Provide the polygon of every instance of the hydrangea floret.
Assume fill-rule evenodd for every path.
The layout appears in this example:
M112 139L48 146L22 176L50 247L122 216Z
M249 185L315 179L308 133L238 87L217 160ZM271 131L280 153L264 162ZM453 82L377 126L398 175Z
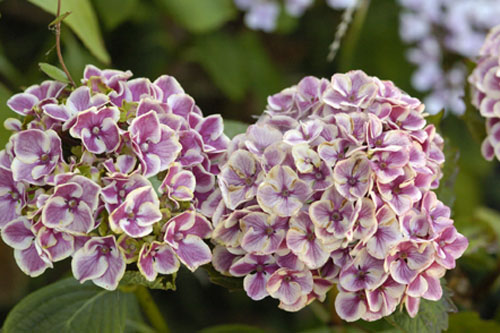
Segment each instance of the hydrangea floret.
M100 287L111 290L117 287L126 270L139 270L147 281L154 281L158 274L174 274L182 264L193 271L212 260L212 251L204 240L210 237L213 229L211 222L199 213L199 209L212 194L229 139L224 135L222 118L217 115L205 116L173 76L162 75L153 82L145 78L132 78L131 71L103 70L89 64L85 69L81 85L74 88L55 81L46 81L10 98L7 103L12 110L22 116L23 121L11 117L4 126L13 133L5 149L0 152L0 205L1 209L0 224L2 240L14 249L14 256L21 270L32 277L40 275L55 262L71 257L73 276L81 282L90 280Z
M227 162L222 166L218 179L219 187L203 205L202 210L213 218L214 230L211 237L215 244L213 265L222 274L244 278L244 288L249 297L255 300L271 297L280 300L279 307L288 311L298 311L316 299L323 301L331 288L337 288L335 307L340 317L348 321L361 319L371 321L392 314L401 304L413 318L417 313L421 299L438 300L442 295L440 280L446 271L455 267L455 260L461 256L468 244L467 238L457 232L450 217L450 209L440 202L433 191L439 186L444 161L443 140L432 125L426 123L423 103L400 90L391 82L368 76L363 71L352 71L345 74L335 74L330 80L307 76L296 85L269 97L265 113L243 134L237 135L229 145Z
M483 156L490 161L494 159L500 160L500 25L492 29L486 38L481 48L477 66L469 77L469 81L471 85L472 95L471 102L479 110L481 115L486 119L486 137L483 142L481 148Z

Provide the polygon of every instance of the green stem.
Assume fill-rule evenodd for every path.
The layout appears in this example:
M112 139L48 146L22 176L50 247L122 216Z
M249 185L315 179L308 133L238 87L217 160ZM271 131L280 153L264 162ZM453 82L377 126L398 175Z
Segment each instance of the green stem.
M336 311L335 306L335 300L338 294L338 289L335 287L328 292L329 305L330 309L330 319L331 323L335 325L335 326L342 327L344 324L343 320L340 318Z
M355 50L358 41L367 15L370 3L370 0L358 0L358 5L348 31L345 36L343 46L340 51L339 60L339 67L342 71L346 71L350 69L351 63Z
M69 72L64 62L61 50L60 33L61 35L61 23L62 19L57 22L55 30L56 36L56 48L57 56L62 67L68 79L73 87L77 87ZM56 18L60 18L61 6L61 0L58 0L57 5Z
M136 286L135 294L144 312L154 329L159 333L169 333L170 331L166 322L164 318L158 308L149 291L146 287L142 286Z
M328 312L324 307L319 301L313 301L309 306L309 307L314 314L321 322L325 324L329 324L330 320Z

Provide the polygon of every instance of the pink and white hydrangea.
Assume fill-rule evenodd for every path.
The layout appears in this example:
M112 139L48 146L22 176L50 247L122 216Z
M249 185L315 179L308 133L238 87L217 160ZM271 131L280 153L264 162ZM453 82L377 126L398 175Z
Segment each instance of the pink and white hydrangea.
M221 191L210 198L210 210L206 210L214 221L213 241L217 244L213 265L222 274L244 278L244 289L252 299L259 300L268 296L279 300L279 307L288 311L297 311L316 300L324 300L326 292L336 285L339 292L335 301L335 307L340 317L348 321L362 320L373 321L389 315L404 303L411 317L417 315L420 298L438 300L442 294L439 280L465 251L467 239L457 232L450 217L450 209L440 202L432 190L438 187L444 161L443 140L434 127L426 124L423 103L399 90L391 81L383 81L359 71L353 71L346 74L337 74L330 80L306 77L296 85L268 98L268 105L258 122L233 139L229 157L218 179Z
M7 104L13 111L26 117L24 121L12 118L6 121L6 129L14 133L0 155L0 227L3 241L14 249L14 256L21 270L31 276L38 276L55 263L72 257L73 276L81 282L91 280L100 287L111 290L116 289L126 270L134 270L153 282L158 276L174 274L182 264L193 270L212 261L212 251L204 239L211 237L213 225L200 213L202 206L209 205L213 197L220 194L215 177L226 157L229 140L223 132L223 121L219 115L204 116L200 109L175 78L164 74L152 82L145 78L132 79L132 72L98 68L89 64L85 69L82 84L74 88L58 82L46 81L10 98Z
M55 131L49 130L45 132L35 129L20 131L12 137L11 140L13 147L13 160L10 166L14 181L23 181L35 185L44 185L46 182L46 176L50 175L62 160L62 152L61 139Z
M47 80L38 85L29 86L24 92L12 96L7 102L7 106L15 112L23 116L34 113L34 108L43 106L44 105L56 101L59 96L66 86L66 84L56 81L51 81Z
M105 289L112 290L116 289L120 280L123 276L126 268L125 257L117 246L115 236L107 236L105 237L93 237L87 241L83 247L74 253L71 265L74 277L82 283L88 280Z
M487 36L481 48L477 65L468 79L472 89L472 103L480 112L486 121L486 137L483 141L481 149L483 157L490 161L494 159L500 160L500 61L500 55L498 52L498 45L500 38L500 25L496 25Z

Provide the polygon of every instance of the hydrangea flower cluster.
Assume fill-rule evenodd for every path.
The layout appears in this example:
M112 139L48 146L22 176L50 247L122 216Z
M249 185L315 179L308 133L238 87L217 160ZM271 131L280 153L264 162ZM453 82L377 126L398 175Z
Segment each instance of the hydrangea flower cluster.
M6 121L6 128L14 132L4 150L0 151L0 205L1 209L0 226L2 239L14 249L14 255L21 270L32 277L40 275L55 262L71 257L74 277L82 282L90 280L105 289L115 289L129 264L135 263L145 279L152 281L160 274L171 274L177 271L181 262L192 271L212 260L211 250L203 240L211 236L212 224L196 210L214 192L215 178L229 141L223 133L223 119L217 115L204 117L200 109L174 78L164 74L153 82L145 78L132 78L131 71L102 70L90 65L85 70L81 86L73 88L59 82L48 81L32 86L8 100L7 106L25 118L22 122L13 118Z
M412 84L418 91L429 92L424 101L428 112L433 114L445 109L457 114L463 114L465 110L465 105L463 101L465 81L467 70L460 58L464 57L471 58L477 56L487 31L494 26L500 23L500 2L493 0L398 0L403 9L400 18L400 36L406 43L413 44L407 55L409 61L417 66L412 78Z
M488 160L492 161L495 157L500 161L500 25L493 28L487 36L481 48L477 66L468 79L471 85L472 91L472 104L479 110L481 115L486 118L486 128L487 136L484 140L481 148L483 156Z
M262 30L266 32L270 32L275 30L278 18L281 10L280 8L281 4L276 0L234 0L236 6L241 10L246 12L244 20L246 25L250 28L256 30ZM313 5L314 0L283 0L284 9L288 15L295 17L301 16L309 7ZM344 9L355 5L358 0L326 0L327 4L334 9Z
M438 187L444 160L442 139L433 126L426 124L423 104L399 90L392 82L370 77L361 71L352 71L346 74L335 74L331 80L306 77L296 85L270 97L264 115L243 134L236 136L228 148L228 160L218 176L219 189L203 204L205 213L212 216L214 227L212 239L215 243L213 265L222 274L244 278L244 288L250 299L259 300L269 296L280 301L279 307L289 311L297 311L316 299L324 300L327 291L337 284L336 309L341 318L350 321L362 319L371 321L391 314L399 304L404 304L410 315L416 316L421 298L438 301L442 295L440 280L447 270L455 267L455 261L466 249L469 241L454 228L449 208L440 202L432 190Z

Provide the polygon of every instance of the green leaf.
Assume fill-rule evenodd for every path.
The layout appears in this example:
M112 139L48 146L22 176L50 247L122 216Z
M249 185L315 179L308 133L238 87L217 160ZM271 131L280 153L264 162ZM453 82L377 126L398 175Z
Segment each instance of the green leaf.
M57 81L68 83L70 82L65 72L57 67L47 63L39 63L39 66L42 71L51 78Z
M177 22L192 33L202 33L214 30L220 27L225 23L235 17L236 11L234 6L231 0L158 0L163 6L166 12Z
M274 94L284 88L288 84L283 79L282 75L279 71L277 66L272 62L267 49L260 40L257 33L248 31L240 36L239 41L240 44L239 49L243 51L241 55L242 59L242 66L249 81L249 87L255 95L256 107L255 114L260 114L265 106L268 96Z
M500 213L492 209L485 207L478 207L474 213L474 217L478 219L479 221L484 223L491 228L491 230L496 237L495 238L500 246Z
M242 133L245 133L247 128L250 125L236 120L232 120L224 119L224 131L227 136L232 139L235 136Z
M476 312L460 312L462 313L451 314L450 319L449 332L457 333L480 332L500 332L500 324L492 320L482 320Z
M405 311L399 311L384 319L403 332L410 333L438 333L448 329L448 312L456 312L456 308L450 298L450 291L443 285L443 297L438 301L432 301L421 299L419 310L415 318L411 318Z
M463 121L464 121L468 128L470 133L475 140L479 142L482 142L486 136L485 121L481 116L478 110L471 106L468 106L465 113L462 117Z
M110 63L110 57L105 48L96 16L92 6L89 0L65 0L61 2L61 12L72 12L64 21L75 33L89 50L93 54L101 61L106 64ZM27 0L30 2L46 11L55 15L57 11L57 0Z
M452 145L450 141L445 137L444 153L445 157L445 163L442 169L443 175L440 181L440 185L436 192L438 199L442 201L446 206L453 207L456 198L455 185L459 170L459 156L460 156L458 148Z
M197 39L192 49L189 50L186 56L187 58L200 64L211 77L216 86L227 96L231 99L236 101L242 99L245 95L248 85L248 78L245 71L244 53L247 50L242 50L238 42L234 37L224 33L218 33L206 36Z
M123 332L126 326L127 310L136 299L134 295L118 291L110 291L100 288L89 282L81 284L71 277L57 282L36 291L26 297L17 304L7 316L3 327L4 333L68 332L76 333L83 332Z
M201 266L207 271L209 279L212 283L216 284L225 288L231 291L238 291L243 290L243 279L225 276L221 274L216 270L215 270L211 264Z
M254 113L260 114L268 96L282 89L286 85L283 81L282 76L271 60L266 49L259 40L256 33L249 32L238 35L223 33L216 33L196 39L192 48L187 51L185 57L189 60L199 63L210 76L217 87L227 96L234 101L238 101L244 98L250 88L255 95L256 105Z
M0 146L3 148L8 141L12 133L3 128L4 121L10 117L15 117L16 115L6 104L6 102L13 93L0 82L0 125L2 128L0 131Z
M440 111L440 112L433 115L429 115L424 119L428 122L426 123L432 124L436 127L439 128L440 123L444 116L445 112L444 110Z
M176 290L175 282L176 276L175 274L171 275L164 275L158 276L156 280L151 282L145 279L141 273L137 271L127 271L124 276L120 282L120 286L128 286L141 285L151 289L172 290Z
M111 30L115 28L128 19L135 13L137 8L138 0L108 0L104 1L100 0L94 0L93 2L99 15L104 23L107 29Z
M225 325L220 325L208 327L203 329L198 332L202 333L265 333L266 331L260 328L252 326L239 324L223 324Z

